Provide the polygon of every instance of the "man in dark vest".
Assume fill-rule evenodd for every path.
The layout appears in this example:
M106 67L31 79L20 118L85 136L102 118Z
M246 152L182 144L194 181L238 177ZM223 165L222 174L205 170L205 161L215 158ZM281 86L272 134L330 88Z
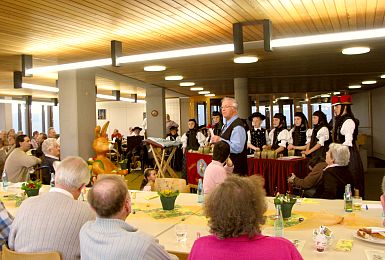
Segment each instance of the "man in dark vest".
M222 140L228 143L230 147L230 157L233 162L234 166L234 172L242 176L248 176L247 161L247 144L246 131L243 125L243 121L238 117L238 104L236 100L232 98L225 97L222 101L222 108L221 108L225 123L222 129L221 136L216 135L212 136L211 141L213 144Z

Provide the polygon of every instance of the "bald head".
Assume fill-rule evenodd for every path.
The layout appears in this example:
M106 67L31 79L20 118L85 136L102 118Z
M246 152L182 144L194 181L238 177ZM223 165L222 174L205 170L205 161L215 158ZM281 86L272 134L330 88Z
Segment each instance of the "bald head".
M125 183L120 176L107 176L97 181L93 187L88 194L88 201L99 217L108 218L112 218L122 211L126 201L129 197L127 187Z

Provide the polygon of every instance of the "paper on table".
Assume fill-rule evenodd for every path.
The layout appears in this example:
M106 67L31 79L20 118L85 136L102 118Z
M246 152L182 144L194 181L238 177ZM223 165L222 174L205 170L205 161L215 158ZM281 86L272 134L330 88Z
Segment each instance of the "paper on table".
M365 253L368 260L385 260L385 251L381 250L365 250Z
M364 204L360 207L363 209L367 209L365 208L372 209L382 209L382 205L380 204Z
M149 200L159 197L159 195L152 195L144 197L144 199Z
M304 240L290 239L290 240L294 245L301 254L301 252L305 244L305 241Z

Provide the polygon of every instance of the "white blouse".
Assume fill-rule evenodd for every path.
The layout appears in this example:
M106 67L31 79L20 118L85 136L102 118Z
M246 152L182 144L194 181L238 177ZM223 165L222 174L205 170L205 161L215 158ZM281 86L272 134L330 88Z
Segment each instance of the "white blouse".
M251 132L249 129L247 132L247 144L251 144ZM266 142L267 146L269 143L269 134L267 130L265 130L265 134ZM254 128L254 130L255 130L261 129L260 130L263 128Z
M202 148L205 144L206 138L201 132L197 132L196 137L198 141L198 142ZM182 146L182 148L186 148L187 146L187 138L188 140L186 133L184 133L181 138Z
M290 134L288 130L286 129L284 129L278 134L277 139L278 137L279 146L286 148L288 141L289 143L290 138ZM269 145L272 145L274 142L274 134L275 128L271 130L269 134Z
M330 136L330 133L327 127L325 126L318 130L316 138L318 139L318 140L317 144L321 144L319 145L324 146L324 143L329 140ZM313 130L314 129L309 129L309 131L307 133L307 140L306 144L307 144L311 142L311 138Z
M293 136L294 128L293 128L289 131L290 137L290 138L288 142L289 144L293 144ZM309 132L310 133L310 137L311 139L311 134L312 130L311 132L312 129L307 129L306 132L306 144L307 144L309 136Z
M353 135L355 128L355 124L354 120L350 119L347 119L343 124L341 128L341 134L345 136L345 142L342 144L348 146L352 147Z

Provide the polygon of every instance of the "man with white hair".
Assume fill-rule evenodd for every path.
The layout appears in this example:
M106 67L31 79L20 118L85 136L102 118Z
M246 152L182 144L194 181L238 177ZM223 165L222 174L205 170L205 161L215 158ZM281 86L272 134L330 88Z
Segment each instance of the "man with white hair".
M51 176L50 172L51 173L55 173L55 170L53 166L53 163L60 160L60 146L55 138L49 138L45 140L44 141L42 145L42 150L44 154L44 156L42 160L42 167L46 167L46 168L42 173L42 183L45 184L50 184Z
M94 186L88 193L88 201L97 214L96 221L87 222L82 228L80 232L81 257L83 260L104 259L170 259L171 257L156 241L153 237L139 231L134 227L125 222L127 217L131 211L131 203L126 184L119 176L106 176L96 182Z
M79 157L68 157L60 163L56 170L55 181L56 186L47 193L40 196L29 198L23 202L12 225L9 240L9 248L18 252L35 252L58 251L61 255L63 260L68 259L80 259L80 251L79 232L83 224L91 220L95 220L95 213L86 202L76 200L80 195L83 188L89 183L90 175L86 162Z
M48 137L49 138L56 138L56 132L54 128L55 127L49 127L48 130L48 135L47 133Z
M216 143L222 140L228 143L230 147L230 158L234 165L234 172L242 176L248 176L247 161L247 142L246 131L244 127L243 121L239 118L237 108L238 110L238 105L237 101L233 98L225 97L222 101L222 114L225 120L225 123L222 129L221 136L215 135L211 137L211 142Z

